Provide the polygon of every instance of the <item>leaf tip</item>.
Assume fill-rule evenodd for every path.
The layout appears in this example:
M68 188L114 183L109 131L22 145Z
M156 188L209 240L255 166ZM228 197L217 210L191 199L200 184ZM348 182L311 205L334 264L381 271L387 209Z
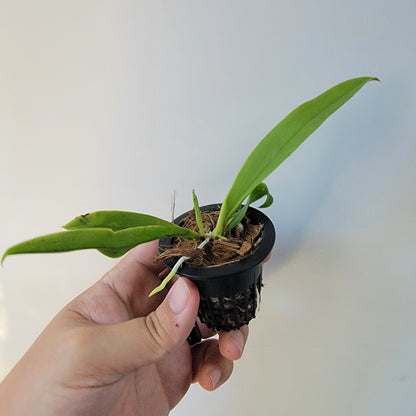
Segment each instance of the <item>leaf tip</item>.
M0 261L0 265L3 266L4 261L6 257L10 254L9 251L10 250L6 250L2 256Z

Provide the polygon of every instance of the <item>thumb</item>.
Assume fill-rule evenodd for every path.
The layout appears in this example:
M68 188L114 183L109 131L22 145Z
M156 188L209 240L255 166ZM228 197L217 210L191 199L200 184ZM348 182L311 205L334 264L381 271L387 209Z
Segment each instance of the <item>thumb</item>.
M137 318L117 324L96 327L99 333L93 337L95 346L91 351L95 350L94 357L90 357L96 364L107 365L124 373L156 361L168 353L173 351L185 343L195 323L199 304L199 294L197 289L191 281L180 277L172 287L164 300L155 311L144 317ZM98 358L101 363L96 363Z

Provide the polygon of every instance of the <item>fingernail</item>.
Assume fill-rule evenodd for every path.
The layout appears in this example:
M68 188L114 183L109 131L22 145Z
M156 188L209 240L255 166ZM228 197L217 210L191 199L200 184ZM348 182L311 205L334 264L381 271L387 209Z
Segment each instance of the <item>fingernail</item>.
M209 371L208 375L211 381L213 389L215 389L217 386L221 378L221 373L219 369L215 368L213 368L213 369Z
M181 313L185 308L190 299L191 295L189 290L186 284L183 279L179 278L175 283L168 294L167 297L169 308L176 314Z
M234 331L231 333L231 337L233 342L240 352L242 354L244 349L245 339L244 341L244 336L242 332L237 330L238 331Z

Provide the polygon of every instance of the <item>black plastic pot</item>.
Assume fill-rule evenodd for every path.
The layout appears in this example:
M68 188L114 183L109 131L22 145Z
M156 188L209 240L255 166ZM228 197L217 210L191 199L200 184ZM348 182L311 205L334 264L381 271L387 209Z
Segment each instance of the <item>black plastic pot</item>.
M275 239L275 230L272 222L265 214L258 210L250 207L246 213L252 224L263 224L260 243L250 255L237 262L214 267L199 267L184 263L178 274L191 280L199 290L200 296L199 317L201 321L211 328L217 331L228 331L239 328L244 325L248 324L251 319L255 318L258 304L260 300L260 294L262 286L262 263L273 247ZM172 238L164 238L159 241L159 251L162 251L171 245ZM220 209L220 203L201 207L201 211L208 212ZM178 258L170 258L164 262L168 268L172 268ZM175 219L175 223L180 225L184 218L188 216L190 212L187 212Z

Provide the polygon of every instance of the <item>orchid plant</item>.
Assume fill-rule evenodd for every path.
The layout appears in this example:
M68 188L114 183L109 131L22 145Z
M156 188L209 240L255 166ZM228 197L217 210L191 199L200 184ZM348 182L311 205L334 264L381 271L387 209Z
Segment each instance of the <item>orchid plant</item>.
M137 245L169 236L195 239L201 242L198 247L201 248L212 239L226 239L226 233L241 222L249 206L260 199L266 198L260 208L268 207L273 203L273 199L266 185L263 181L291 154L332 114L352 97L367 83L378 79L374 77L360 77L348 80L336 85L315 98L300 105L272 129L259 143L245 161L221 205L218 221L212 230L205 230L201 218L197 196L193 191L193 204L199 231L194 231L153 216L139 213L120 211L99 211L79 216L63 226L64 231L37 237L12 246L4 252L1 262L11 254L58 252L95 248L108 257L120 257ZM149 296L163 289L179 268L188 258L182 257L161 284Z

